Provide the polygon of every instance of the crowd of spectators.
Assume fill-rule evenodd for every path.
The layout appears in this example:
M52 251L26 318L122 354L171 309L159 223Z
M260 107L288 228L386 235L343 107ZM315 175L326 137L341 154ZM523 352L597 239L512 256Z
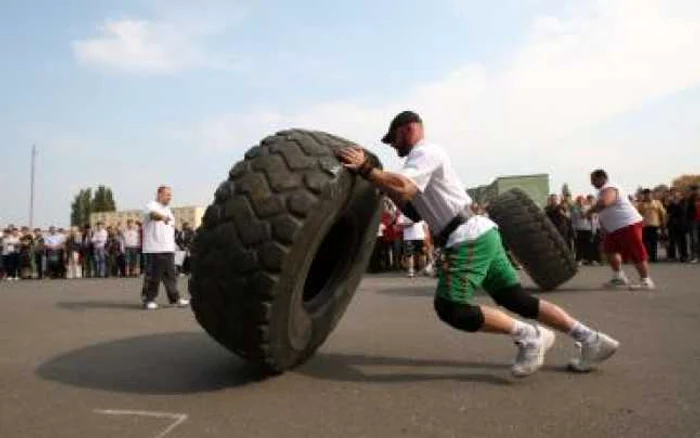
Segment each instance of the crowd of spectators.
M700 258L700 187L693 186L685 190L673 187L667 190L656 190L644 189L631 199L644 219L644 242L651 262L662 260L660 253L665 255L665 260L693 263L697 263ZM406 271L410 278L421 272L426 275L434 275L434 261L437 256L431 237L431 232L423 222L416 224L404 216L388 199L383 212L374 253L370 266L371 272ZM596 214L589 215L588 211L596 203L596 197L592 195L571 197L551 194L544 211L575 254L578 265L599 265L604 262L601 246L604 232L601 227ZM485 214L489 205L481 206L473 204L474 213Z
M700 187L694 186L684 190L673 187L661 190L642 189L630 199L643 218L643 239L651 263L661 261L661 248L667 261L697 263L700 256ZM600 244L603 232L596 215L589 217L588 211L595 202L595 196L577 196L574 200L554 194L549 197L545 212L567 242L575 252L577 261L582 264L596 264L601 262Z
M130 220L124 226L120 223L106 225L100 222L93 228L88 225L66 229L51 226L48 230L21 228L10 225L0 232L0 247L2 251L0 262L0 278L8 281L51 278L55 279L139 277L144 272L145 258L142 253L143 230L141 222ZM176 231L177 250L175 259L179 274L184 275L189 274L189 253L195 230L186 222L181 228Z
M52 226L47 231L9 226L0 233L2 256L0 260L0 279L11 280L21 279L139 277L144 269L144 257L142 253L142 223L130 220L125 224L106 225L99 222L94 229L87 225L81 228L75 227L66 230ZM700 258L700 187L694 186L686 191L673 187L667 190L642 190L631 199L644 219L644 242L651 262L659 262L661 247L666 260L693 263L697 263ZM424 222L415 223L405 216L387 198L382 215L374 253L370 265L370 272L405 271L410 278L420 274L431 276L435 274L434 263L438 256L429 229ZM578 264L597 265L602 263L601 245L603 232L596 216L586 214L596 200L593 195L572 197L553 194L548 200L544 211L575 253ZM185 222L182 228L177 230L175 263L179 273L184 276L189 273L189 251L196 231ZM472 205L476 214L486 214L487 205L482 206Z

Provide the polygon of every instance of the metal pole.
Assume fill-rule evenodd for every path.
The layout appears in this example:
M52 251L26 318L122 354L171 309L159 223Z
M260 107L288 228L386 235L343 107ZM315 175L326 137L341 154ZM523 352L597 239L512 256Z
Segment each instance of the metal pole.
M36 145L32 145L31 160L31 170L30 193L30 197L29 220L29 225L30 229L34 229L34 204L35 182L35 167L36 149Z

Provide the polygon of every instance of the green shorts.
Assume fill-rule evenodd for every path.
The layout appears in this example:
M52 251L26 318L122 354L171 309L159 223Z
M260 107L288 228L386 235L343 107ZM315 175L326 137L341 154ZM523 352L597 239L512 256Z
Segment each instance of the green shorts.
M456 303L470 303L477 289L481 287L490 293L517 285L519 281L517 273L510 262L503 247L498 230L494 228L475 240L462 243L450 248L445 249L439 266L439 277L436 295Z

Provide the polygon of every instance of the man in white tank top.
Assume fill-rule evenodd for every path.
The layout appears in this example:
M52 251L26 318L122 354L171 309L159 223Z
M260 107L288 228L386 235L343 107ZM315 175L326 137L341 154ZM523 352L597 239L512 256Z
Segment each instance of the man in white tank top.
M438 271L439 277L434 306L439 319L454 328L468 332L482 332L510 335L519 349L511 372L518 377L524 377L537 371L543 364L545 354L553 345L555 334L545 327L515 318L499 308L477 304L473 295L482 287L498 305L524 318L535 320L570 336L582 346L579 355L569 364L574 371L587 371L613 355L619 346L619 342L605 334L590 328L574 318L559 306L536 297L525 291L503 247L497 225L486 217L471 213L472 201L445 150L435 144L425 140L422 120L415 112L405 111L395 117L382 141L392 147L400 157L406 158L403 168L397 172L389 172L376 167L361 148L355 147L337 151L337 156L347 169L357 174L386 193L406 216L415 221L424 220L437 237L436 241L443 251Z
M608 287L628 287L632 289L654 289L655 285L649 276L648 255L642 239L642 217L623 191L616 185L609 182L607 173L601 169L591 172L591 183L599 191L597 203L589 210L588 215L598 213L600 224L605 234L603 240L603 249L606 254L613 272L613 278L604 285ZM640 277L640 283L631 285L622 268L622 261L630 261L635 265Z

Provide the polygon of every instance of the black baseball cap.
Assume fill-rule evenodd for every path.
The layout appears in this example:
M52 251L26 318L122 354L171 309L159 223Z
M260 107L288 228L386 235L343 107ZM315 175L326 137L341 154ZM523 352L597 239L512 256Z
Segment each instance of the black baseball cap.
M413 122L422 123L420 116L416 113L412 111L403 111L395 116L391 123L388 131L385 135L381 140L384 144L389 144L393 143L396 134L396 130L400 127L408 124Z

